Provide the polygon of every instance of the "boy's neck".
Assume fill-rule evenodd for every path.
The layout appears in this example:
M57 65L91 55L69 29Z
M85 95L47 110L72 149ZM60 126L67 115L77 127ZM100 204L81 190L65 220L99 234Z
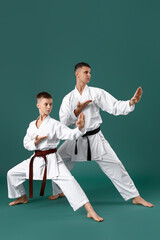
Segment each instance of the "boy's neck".
M48 115L40 113L38 120L40 120L42 122Z
M48 115L44 114L40 114L36 122L37 129L38 128L39 128L44 120Z

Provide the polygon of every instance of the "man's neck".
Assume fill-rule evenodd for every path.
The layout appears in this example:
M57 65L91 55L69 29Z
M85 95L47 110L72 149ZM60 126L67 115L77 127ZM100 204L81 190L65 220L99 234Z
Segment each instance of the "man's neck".
M80 94L82 95L83 91L87 84L82 82L79 82L77 81L76 87Z

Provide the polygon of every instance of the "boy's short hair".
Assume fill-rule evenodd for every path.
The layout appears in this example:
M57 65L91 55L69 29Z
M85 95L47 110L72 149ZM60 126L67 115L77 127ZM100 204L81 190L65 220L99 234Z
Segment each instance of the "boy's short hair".
M82 68L83 66L91 68L89 64L84 62L79 62L81 63L77 63L75 66L74 71L75 73L78 68Z
M41 93L37 94L36 99L37 97L37 101L38 100L42 98L52 99L52 97L49 93L45 92L39 92Z

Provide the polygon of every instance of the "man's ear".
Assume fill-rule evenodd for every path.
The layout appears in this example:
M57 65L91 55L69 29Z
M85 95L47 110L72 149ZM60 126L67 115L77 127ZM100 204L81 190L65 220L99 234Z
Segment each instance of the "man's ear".
M76 79L78 76L78 71L76 71L75 73Z

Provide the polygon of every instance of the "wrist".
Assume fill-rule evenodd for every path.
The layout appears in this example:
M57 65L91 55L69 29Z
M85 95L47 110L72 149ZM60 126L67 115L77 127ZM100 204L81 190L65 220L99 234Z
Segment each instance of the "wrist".
M76 108L74 111L75 116L78 117L78 115L79 115L81 111Z
M78 116L77 111L77 109L74 110L74 115L77 117Z
M129 102L129 104L131 107L134 103L135 102L131 99Z
M82 131L83 127L78 127L79 131Z

